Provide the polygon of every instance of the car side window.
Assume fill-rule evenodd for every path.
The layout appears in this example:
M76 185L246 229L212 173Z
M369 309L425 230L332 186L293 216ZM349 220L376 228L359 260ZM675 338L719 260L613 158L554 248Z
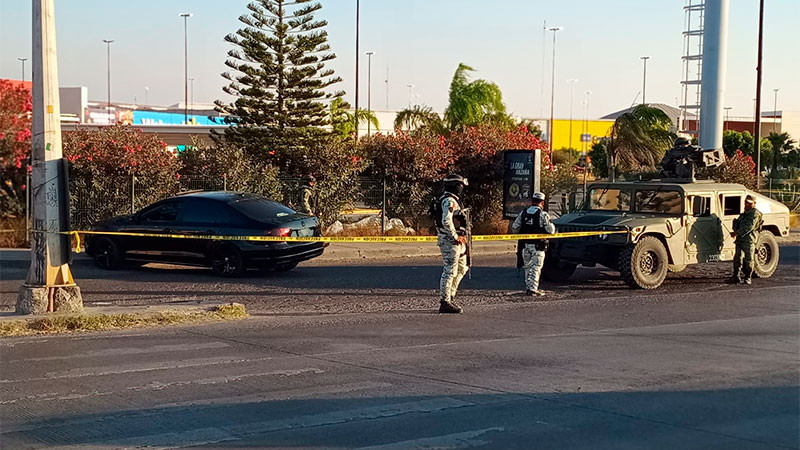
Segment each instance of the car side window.
M726 216L738 215L741 214L741 195L729 196L720 194L720 198L723 208L723 214Z
M171 203L166 203L149 210L143 213L141 218L142 222L153 223L176 222L179 213L180 205L176 202L169 202Z
M229 226L242 225L245 221L241 214L236 211L228 205L221 202L197 199L188 199L184 208L182 218L182 222L188 225L194 224L201 225L220 225Z
M692 215L695 217L710 217L711 196L691 196Z

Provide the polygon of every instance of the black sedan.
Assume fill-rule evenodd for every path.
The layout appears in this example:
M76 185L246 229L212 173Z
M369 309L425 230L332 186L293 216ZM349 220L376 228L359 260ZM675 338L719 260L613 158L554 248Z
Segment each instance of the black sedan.
M256 195L231 192L201 192L181 195L157 202L132 215L113 218L97 224L91 230L97 231L206 236L321 236L318 218L296 212L281 204ZM232 241L132 236L89 235L86 241L87 252L102 269L116 269L126 262L137 263L157 262L211 267L218 275L229 277L240 275L250 268L259 268L289 271L301 262L323 255L324 247L323 243L287 242Z

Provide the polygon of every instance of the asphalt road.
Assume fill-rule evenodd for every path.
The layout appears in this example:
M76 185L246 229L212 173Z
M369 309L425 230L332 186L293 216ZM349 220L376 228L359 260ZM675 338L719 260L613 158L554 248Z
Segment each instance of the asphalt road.
M481 258L461 299L468 309L459 316L435 315L432 282L439 272L434 260L409 260L338 267L309 265L289 274L263 274L224 283L199 270L153 267L110 274L79 265L74 269L89 301L146 302L222 296L244 302L258 314L248 321L203 326L57 337L0 340L0 448L240 447L365 448L730 449L800 448L800 286L799 247L783 247L782 267L773 279L756 281L752 287L723 285L726 265L715 265L674 275L658 292L631 291L606 271L583 269L573 284L546 286L552 295L532 303L515 294L521 283L507 267L510 258ZM3 268L2 295L15 290L12 268Z

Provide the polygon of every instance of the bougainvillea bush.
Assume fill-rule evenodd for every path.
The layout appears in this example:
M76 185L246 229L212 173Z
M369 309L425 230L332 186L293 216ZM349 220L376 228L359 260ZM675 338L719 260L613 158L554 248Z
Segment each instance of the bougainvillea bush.
M167 144L156 135L143 133L140 129L122 125L116 125L93 130L81 128L63 134L63 145L64 155L70 163L70 185L72 208L90 216L77 218L80 223L90 223L96 220L127 213L174 194L178 192L180 163L175 155L167 150ZM135 204L131 205L131 189L135 190Z
M31 149L31 117L32 107L30 90L20 85L14 85L8 80L0 80L0 217L19 217L24 215L26 188L26 181L29 170L29 163L28 159Z
M744 185L751 189L755 189L756 185L755 174L755 163L752 157L744 154L741 150L737 150L732 156L728 157L723 165L710 170L708 175L715 180L722 183L736 183Z

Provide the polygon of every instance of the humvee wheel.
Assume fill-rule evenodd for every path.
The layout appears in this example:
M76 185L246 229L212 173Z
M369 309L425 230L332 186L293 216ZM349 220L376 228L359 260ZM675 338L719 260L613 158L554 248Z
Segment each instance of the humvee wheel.
M668 266L668 271L671 273L679 273L683 271L687 268L687 264L677 265L671 264L669 265Z
M550 258L549 254L545 259L544 266L542 270L542 275L547 281L560 282L567 281L574 273L577 267L577 264L562 262L555 258Z
M754 275L760 278L768 278L772 276L777 268L779 257L779 247L773 234L768 231L761 231L758 237L754 258Z
M620 273L624 281L633 288L654 289L662 284L666 276L669 264L667 251L663 244L654 236L645 236L636 244L626 246L620 253L619 261Z

